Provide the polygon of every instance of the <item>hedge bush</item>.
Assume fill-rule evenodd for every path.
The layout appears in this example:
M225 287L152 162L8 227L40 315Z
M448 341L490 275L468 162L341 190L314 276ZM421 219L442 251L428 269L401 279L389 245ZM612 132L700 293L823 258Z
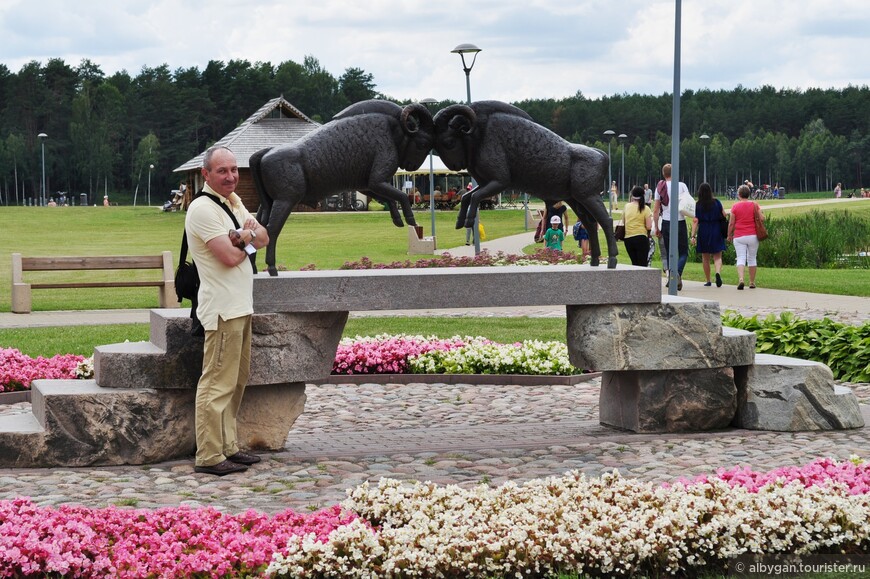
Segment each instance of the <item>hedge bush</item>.
M829 319L815 320L800 319L787 311L777 316L771 314L761 321L755 316L748 318L734 312L727 312L723 317L723 325L755 332L757 336L756 352L761 353L780 355L821 362L830 367L836 379L851 382L870 382L870 323L856 326L835 322Z
M765 223L770 237L759 245L758 262L761 267L803 269L870 268L870 221L847 211L816 211L795 216L774 218L767 214ZM733 245L729 244L723 254L723 263L733 265L737 262ZM701 262L701 256L695 252L694 247L690 247L689 258L695 262Z

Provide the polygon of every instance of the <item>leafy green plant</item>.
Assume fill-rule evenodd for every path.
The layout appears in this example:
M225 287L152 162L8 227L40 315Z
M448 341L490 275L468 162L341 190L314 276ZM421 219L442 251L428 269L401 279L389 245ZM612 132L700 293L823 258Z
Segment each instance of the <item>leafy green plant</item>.
M821 320L806 320L798 318L788 311L776 316L772 314L761 321L755 316L748 318L734 312L727 312L723 317L723 325L755 332L757 337L756 352L781 355L820 362L828 366L836 379L852 382L870 382L870 322L859 326L852 326L836 322L826 318Z
M870 267L870 260L856 261L844 260L842 257L870 249L870 222L847 211L813 211L806 214L777 219L768 218L766 222L770 238L759 246L759 263L766 266L784 268L827 268L852 267L856 264Z
M768 214L765 222L770 237L759 246L758 261L760 267L802 269L870 269L870 256L862 258L860 254L870 252L870 221L862 214L850 211L827 211L813 210L807 213L785 216ZM724 265L734 265L737 259L733 244L728 244L722 256ZM692 262L701 262L701 256L690 245L688 258Z

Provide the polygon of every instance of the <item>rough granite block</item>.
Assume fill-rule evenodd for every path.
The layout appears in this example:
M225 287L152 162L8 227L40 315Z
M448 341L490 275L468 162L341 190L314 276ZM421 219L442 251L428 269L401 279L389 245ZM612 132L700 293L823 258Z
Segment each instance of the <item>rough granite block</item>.
M254 307L256 312L357 311L447 308L503 307L508 306L609 304L616 300L622 303L657 303L661 300L660 275L655 269L621 265L614 269L584 265L550 265L376 270L336 270L281 272L276 277L257 275L254 280Z
M727 428L735 416L737 391L731 367L705 370L603 372L601 385L599 419L602 424L639 433L667 433L705 431Z
M202 361L202 339L189 336L189 310L152 310L152 342L129 342L95 347L94 363L96 383L103 387L126 388L190 389L195 387L201 373ZM347 318L347 312L303 312L280 314L255 314L252 323L252 353L251 374L248 385L273 384L314 381L329 375ZM166 344L170 348L165 351L156 344Z
M715 368L750 363L754 356L755 338L754 333L727 328L723 333L718 302L670 296L663 296L660 304L633 304L598 306L569 306L567 310L567 336L570 360L573 365L595 371L669 370Z
M836 430L864 427L864 422L857 399L851 389L835 384L831 370L825 364L781 356L757 354L753 365L735 368L735 379L738 391L738 403L734 426L747 429L791 432L821 430Z

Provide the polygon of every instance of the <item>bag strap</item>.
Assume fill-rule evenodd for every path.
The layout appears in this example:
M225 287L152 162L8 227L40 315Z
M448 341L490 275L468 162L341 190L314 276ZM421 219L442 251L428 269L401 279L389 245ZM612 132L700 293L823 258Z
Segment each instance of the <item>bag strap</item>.
M222 203L217 196L201 191L194 197L196 198L202 196L208 197L222 208L230 217L236 229L241 229L238 220L226 204ZM184 263L186 260L188 249L188 244L186 236L186 227L183 231L180 258L179 264Z

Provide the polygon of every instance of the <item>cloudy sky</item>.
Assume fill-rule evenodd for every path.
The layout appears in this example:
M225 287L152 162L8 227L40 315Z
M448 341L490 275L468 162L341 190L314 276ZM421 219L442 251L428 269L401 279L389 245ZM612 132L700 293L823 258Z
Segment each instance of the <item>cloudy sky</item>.
M465 80L459 56L449 52L460 43L472 43L482 48L471 75L472 98L516 101L528 98L563 98L579 92L590 98L625 93L661 95L673 89L675 0L663 0L197 0L0 0L0 62L16 73L24 63L58 57L75 66L85 57L97 63L107 75L123 69L135 76L143 66L204 67L209 60L301 61L309 54L336 77L352 66L373 74L377 90L396 98L465 100ZM870 2L864 0L686 0L682 1L682 47L681 90L768 86L797 89L870 85Z

